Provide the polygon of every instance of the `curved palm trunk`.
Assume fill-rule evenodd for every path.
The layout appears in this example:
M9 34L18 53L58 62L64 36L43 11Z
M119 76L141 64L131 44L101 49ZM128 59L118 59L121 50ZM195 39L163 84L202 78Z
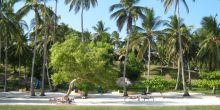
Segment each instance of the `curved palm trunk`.
M48 31L48 27L46 21L46 1L44 0L44 9L45 7L44 12L45 10L44 15L45 29L44 41L43 50L43 60L42 75L42 80L41 95L39 96L45 96L45 87L44 89L45 83L45 74L46 64L47 60L46 62L47 58L47 45Z
M45 82L45 75L46 63L47 49L47 35L46 34L44 40L44 44L43 48L44 46L43 52L44 50L43 55L43 62L42 75L42 81L41 94L40 96L45 96L45 88L44 90Z
M180 50L179 48L179 54L181 65L182 79L184 93L183 96L189 96L188 90L186 88L185 80L184 67L183 54L182 43L181 36L180 25L180 21L179 23L180 19L180 10L179 9L180 7L178 2L178 6L177 15L176 13L178 20L178 24L179 22L178 27L178 38Z
M74 82L77 80L75 79L70 82L68 90L65 96L64 97L65 100L68 100L69 98L69 96L74 88Z
M126 68L128 57L128 50L129 46L130 36L128 36L128 39L126 47L126 51L124 64L123 73L124 82L125 82L126 72ZM124 96L128 96L127 89L126 90L126 85L125 83L123 88L124 88L123 94L124 92Z
M148 52L148 69L147 80L149 80L150 74L150 66L151 56L150 52L151 50L151 46L150 41L149 39ZM147 93L149 93L149 84L147 87Z
M84 7L82 5L81 16L81 36L82 38L81 39L83 43L85 39L84 38L84 34L83 23L83 19Z
M31 91L31 96L35 96L34 86L33 81L34 73L34 69L36 54L36 50L37 46L36 48L37 42L37 38L38 32L37 34L38 24L37 12L37 10L38 12L37 7L36 5L34 10L35 14L35 19L36 23L35 30L34 45L33 56L32 62L31 77L31 86L30 84L31 88L30 87ZM36 3L38 2L36 1L35 1Z
M177 80L175 88L175 90L178 90L179 89L180 79L180 66L181 68L180 62L180 58L178 58L178 67Z
M4 92L7 92L7 70L8 62L7 64L8 58L8 52L7 47L8 49L8 42L7 37L6 35L6 39L5 43L6 41L5 48L5 68L4 81Z

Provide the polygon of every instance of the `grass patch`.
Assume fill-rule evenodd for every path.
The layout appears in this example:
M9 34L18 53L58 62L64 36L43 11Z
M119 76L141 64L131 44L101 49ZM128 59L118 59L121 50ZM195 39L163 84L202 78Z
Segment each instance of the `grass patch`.
M220 106L172 106L158 107L150 106L144 107L124 106L15 106L3 105L5 106L0 106L0 110L219 110Z

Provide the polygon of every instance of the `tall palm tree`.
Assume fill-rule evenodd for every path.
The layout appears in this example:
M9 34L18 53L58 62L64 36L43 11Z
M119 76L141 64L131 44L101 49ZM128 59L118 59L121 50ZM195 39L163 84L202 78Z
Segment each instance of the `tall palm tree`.
M45 32L44 32L43 47L43 60L42 75L42 81L41 94L39 95L44 96L45 96L45 92L44 88L45 84L44 86L45 82L45 72L47 60L47 46L48 32L48 25L46 24L48 24L46 20L47 13L46 12L46 0L44 0L44 16L43 14L44 18L44 25L45 23L44 28Z
M156 16L155 17L154 10L152 9L148 9L145 11L145 15L142 19L142 28L140 27L136 27L137 29L142 31L143 32L141 36L135 36L132 38L131 39L131 43L132 45L136 45L136 44L140 45L139 49L138 50L138 55L137 55L139 60L141 60L145 59L146 62L146 58L144 58L144 56L147 52L148 54L148 63L147 76L147 80L149 80L150 70L151 52L151 47L152 49L154 44L155 46L154 38L158 36L163 33L157 28L164 22L161 19L160 21L160 17ZM147 87L147 93L149 93L149 87ZM145 73L144 76L146 75Z
M177 61L178 69L177 77L177 81L175 89L176 91L179 87L180 79L180 73L181 73L180 69L179 69L181 65L180 62L180 55L179 50L180 52L179 43L178 36L179 38L178 31L178 27L180 27L181 36L182 44L183 44L182 49L184 54L187 49L188 49L189 39L189 31L188 27L184 24L182 19L180 19L178 20L177 16L171 16L169 22L165 23L166 29L164 29L165 32L168 37L168 41L166 47L167 51L167 55L169 59L173 60L174 62ZM181 26L178 26L179 25Z
M18 57L18 67L19 71L18 72L19 78L19 82L20 84L21 73L21 69L22 61L26 60L24 59L28 53L29 51L28 45L27 42L27 34L25 35L21 35L16 37L15 41L12 42L15 42L11 45L11 49L13 49L12 52L13 55L15 55L15 57Z
M220 46L220 23L218 23L217 18L212 16L208 16L210 17L204 17L201 24L202 24L202 28L199 31L200 42L199 45L200 48L197 55L198 57L199 62L201 62L204 66L205 69L206 67L208 71L215 71L219 69L220 57L220 50L219 52Z
M109 27L105 27L105 23L104 25L103 21L98 21L98 24L97 22L96 26L91 27L97 32L93 35L93 40L94 42L99 41L101 41L103 36L102 35L107 32L110 28Z
M7 89L7 81L8 65L8 49L10 44L11 46L11 40L16 38L17 36L21 36L22 30L21 26L19 22L19 20L14 12L13 7L18 1L19 0L10 0L3 2L2 3L0 9L0 28L2 32L0 34L0 38L3 38L4 40L5 52L5 56L4 60L5 66L4 83L4 90L6 93Z
M75 13L78 13L80 10L81 8L81 32L82 42L84 42L84 37L83 32L84 34L83 23L83 14L85 9L86 11L90 9L91 6L94 7L98 4L97 1L98 0L65 0L65 4L68 5L66 4L70 4L70 6L69 11L70 11L74 8Z
M119 31L121 31L124 25L127 24L126 28L128 36L126 48L125 60L124 61L123 75L124 81L125 83L126 67L128 56L128 50L130 39L129 35L132 30L132 26L135 21L140 17L144 15L143 14L142 11L146 8L139 6L134 6L140 1L138 0L121 0L120 3L112 5L110 8L110 12L113 12L112 15L111 13L111 18L114 18L116 20L117 26ZM127 93L126 86L124 83L124 96L125 96L129 95ZM112 11L116 11L114 12Z
M170 9L173 4L175 5L175 14L177 17L179 21L180 18L180 2L182 2L186 8L187 12L189 12L189 8L186 2L186 0L162 0L160 1L164 2L165 12L166 12ZM179 38L178 36L179 48L179 56L181 67L182 79L184 92L183 96L189 96L188 89L187 91L185 82L184 69L184 63L183 59L182 46L181 36L180 27L178 27L178 32L177 30L178 34ZM194 1L196 0L192 0ZM179 24L178 26L180 26Z
M54 44L55 40L56 33L57 23L57 8L58 0L55 0L55 8L54 13L55 11L54 22L54 34L53 32L54 35L52 40Z
M43 1L42 0L38 1L40 0L27 0L24 2L26 2L24 6L20 9L19 9L17 14L20 18L20 19L24 17L29 11L33 10L35 15L35 22L34 33L35 31L34 38L34 42L33 57L32 63L31 74L31 85L30 83L31 94L29 95L34 96L35 96L33 81L34 73L35 60L36 54L37 45L38 39L37 40L38 34L39 25L38 25L41 21L41 16L40 12L44 12L44 8L45 8L43 4L39 2ZM53 13L53 11L49 8L47 6L46 11L49 13Z

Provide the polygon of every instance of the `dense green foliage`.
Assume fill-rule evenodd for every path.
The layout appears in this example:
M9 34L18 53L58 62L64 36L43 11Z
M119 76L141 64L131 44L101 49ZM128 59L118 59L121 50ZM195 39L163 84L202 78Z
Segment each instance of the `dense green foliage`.
M134 53L130 53L128 56L128 63L126 73L126 77L130 79L131 81L135 81L138 80L139 77L140 79L141 73L143 73L143 67L144 67L142 62L138 62L136 59L136 57Z
M200 77L206 79L211 80L216 79L220 79L220 71L214 71L212 72L202 72L200 73Z
M94 45L94 43L85 44L80 42L77 39L71 38L62 43L58 43L53 46L51 50L51 66L55 72L56 73L52 75L53 84L56 85L61 84L65 82L68 82L73 79L79 78L80 79L76 82L83 83L90 83L104 85L110 87L115 84L116 79L118 74L118 72L116 68L114 68L112 59L113 59L112 53L113 51L113 47L106 43L102 43L100 42L96 44L98 45Z
M201 79L199 80L193 80L192 82L192 86L202 88L209 88L207 89L213 88L213 94L215 94L215 91L216 87L220 86L220 78L219 80L220 76L220 72L218 71L215 71L211 72L201 72L200 75Z
M144 81L141 82L136 84L135 86L134 84L134 88L136 88L145 89L148 85L151 91L156 91L161 92L172 89L173 88L174 88L176 82L174 81L176 80L166 80L161 77L154 77L156 78Z
M220 80L211 80L203 79L201 80L192 80L192 86L200 88L205 88L210 89L214 87L212 86L220 86Z

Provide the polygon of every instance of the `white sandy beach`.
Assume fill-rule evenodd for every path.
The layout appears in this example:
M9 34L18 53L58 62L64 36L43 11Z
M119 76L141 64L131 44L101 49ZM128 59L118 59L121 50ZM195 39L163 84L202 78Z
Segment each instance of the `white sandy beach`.
M220 105L220 98L215 96L210 96L199 93L190 93L191 97L182 97L181 93L172 92L164 93L163 93L162 97L160 93L153 93L149 96L153 97L148 100L140 99L141 100L136 99L132 99L126 98L126 99L120 94L113 94L109 93L103 94L89 94L89 97L86 99L81 99L79 95L77 94L71 94L70 98L71 97L75 97L75 102L71 103L73 104L52 103L49 102L49 98L56 97L61 97L65 95L64 93L60 93L56 92L56 93L51 92L47 92L45 97L38 96L39 93L37 93L37 96L31 98L27 92L1 92L0 95L0 105L64 105L91 106L180 106L207 105ZM139 97L139 94L134 95Z

